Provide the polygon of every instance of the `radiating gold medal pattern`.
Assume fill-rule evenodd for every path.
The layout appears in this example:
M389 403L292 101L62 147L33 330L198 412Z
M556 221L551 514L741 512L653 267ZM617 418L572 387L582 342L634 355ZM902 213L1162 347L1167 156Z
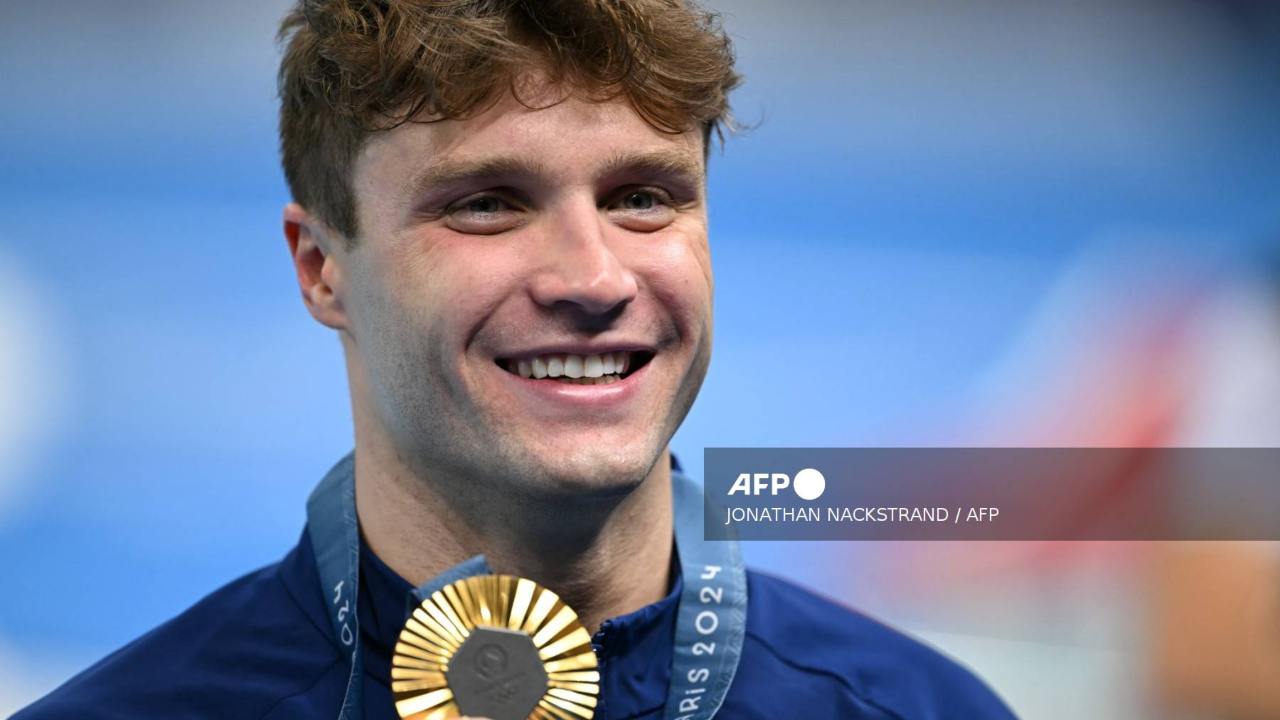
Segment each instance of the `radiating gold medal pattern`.
M527 718L541 720L591 720L598 701L600 676L590 637L574 611L553 592L528 579L505 575L478 575L454 582L429 596L412 612L400 634L392 659L391 686L399 716L407 720L429 720L462 716L458 700L448 681L449 664L477 627L522 632L529 637L546 673L546 689Z

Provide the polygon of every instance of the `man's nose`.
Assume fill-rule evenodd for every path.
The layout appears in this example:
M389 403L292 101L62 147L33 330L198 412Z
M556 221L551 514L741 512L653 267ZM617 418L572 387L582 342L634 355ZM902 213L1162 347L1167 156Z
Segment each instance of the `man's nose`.
M531 283L530 290L535 302L549 309L566 303L579 307L586 314L597 316L605 315L636 298L638 284L635 276L607 241L607 222L590 199L584 198L562 206L554 215L543 244L544 262Z

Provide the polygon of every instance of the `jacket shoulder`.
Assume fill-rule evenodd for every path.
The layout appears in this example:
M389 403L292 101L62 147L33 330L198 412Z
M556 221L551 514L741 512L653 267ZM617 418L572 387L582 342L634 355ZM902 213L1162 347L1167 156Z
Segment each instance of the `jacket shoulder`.
M761 573L748 572L748 618L743 657L734 685L770 687L780 681L828 695L832 717L919 718L960 717L975 718L1013 718L1013 714L992 690L965 667L922 642L873 619L784 580ZM806 707L809 717L829 717Z
M12 720L40 720L69 717L109 720L132 718L262 718L290 699L313 688L334 668L343 669L343 660L326 635L299 605L281 576L281 562L246 575L214 591L187 610L89 667L17 715Z

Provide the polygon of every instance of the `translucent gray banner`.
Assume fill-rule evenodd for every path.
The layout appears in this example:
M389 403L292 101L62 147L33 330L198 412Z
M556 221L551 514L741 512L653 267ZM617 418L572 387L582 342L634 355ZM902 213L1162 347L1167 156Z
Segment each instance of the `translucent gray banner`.
M779 540L1280 540L1280 448L997 449L978 448L709 448L705 452L706 539Z

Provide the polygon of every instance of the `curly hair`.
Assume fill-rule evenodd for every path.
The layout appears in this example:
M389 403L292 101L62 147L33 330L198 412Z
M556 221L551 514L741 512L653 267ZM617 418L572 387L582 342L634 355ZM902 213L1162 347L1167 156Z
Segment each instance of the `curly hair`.
M716 16L688 0L301 0L282 22L278 39L286 45L279 73L281 152L285 175L294 199L351 240L357 234L356 205L348 175L366 137L406 122L464 119L484 111L509 91L522 102L517 84L520 73L536 67L554 81L599 102L624 97L644 120L659 131L678 134L701 126L705 143L734 127L727 96L739 82L730 41Z

